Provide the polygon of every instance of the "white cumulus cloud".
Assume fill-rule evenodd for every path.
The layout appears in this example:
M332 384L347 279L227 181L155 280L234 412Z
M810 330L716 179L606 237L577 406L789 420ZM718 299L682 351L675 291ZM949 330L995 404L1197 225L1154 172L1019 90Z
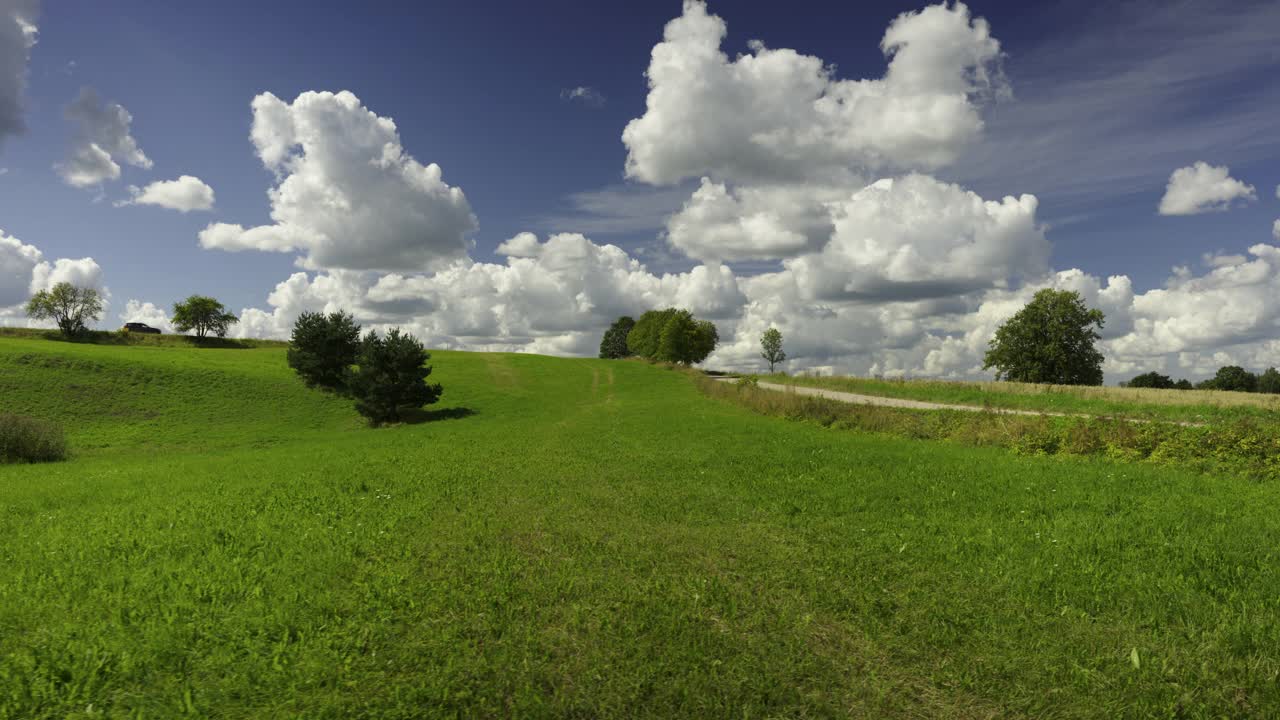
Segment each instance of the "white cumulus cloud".
M306 91L289 104L267 92L253 99L252 140L264 166L276 173L279 182L269 192L273 224L248 228L237 224L213 223L198 235L202 247L227 250L259 250L301 253L300 264L307 269L407 271L420 271L443 266L466 255L477 222L461 189L447 185L437 164L422 165L404 150L395 123L364 108L355 94Z
M405 326L433 347L523 351L559 354L595 354L602 330L620 315L636 315L651 308L678 305L720 322L731 321L745 301L732 272L726 266L699 266L686 273L656 275L616 246L595 244L580 234L558 234L541 241L531 233L523 233L502 244L506 264L460 261L433 274L380 273L337 270L312 276L300 271L279 285L268 297L269 310L246 308L235 331L245 336L286 337L297 315L305 310L328 311L345 308L369 326Z
M153 205L176 210L184 213L199 210L212 210L215 200L215 195L213 189L196 176L183 175L175 180L153 182L143 188L129 186L130 199L116 203L117 206L130 205Z
M78 126L67 161L55 165L55 169L67 184L81 188L95 187L120 177L122 163L145 169L151 168L153 164L141 149L131 134L132 115L119 103L112 102L104 103L93 88L85 87L65 111L65 117Z
M16 305L28 300L34 269L43 259L42 253L35 247L24 243L0 230L0 308Z
M1256 200L1255 188L1231 177L1227 166L1214 166L1202 161L1190 166L1177 169L1172 174L1159 205L1159 214L1164 215L1189 215L1228 210L1235 200L1245 202Z
M771 49L758 41L751 43L751 52L731 60L720 48L728 27L699 0L685 0L683 14L666 25L663 41L654 47L647 75L650 88L645 115L628 123L622 138L628 149L627 176L652 184L667 184L705 175L717 181L763 181L846 178L850 170L869 172L935 168L949 164L982 131L979 102L1006 89L998 64L1001 49L984 20L972 18L964 3L935 5L896 17L884 35L881 48L890 61L884 78L838 80L834 69L820 59L788 49Z

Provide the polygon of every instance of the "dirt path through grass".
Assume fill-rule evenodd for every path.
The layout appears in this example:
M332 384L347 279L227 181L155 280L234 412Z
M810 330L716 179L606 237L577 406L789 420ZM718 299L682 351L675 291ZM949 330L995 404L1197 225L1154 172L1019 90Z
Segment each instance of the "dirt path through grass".
M1066 413L1047 411L1023 410L985 406L958 404L948 404L852 393L797 385L787 385L764 382L758 382L758 387L774 391L791 392L801 395L818 397L856 404L923 410L954 410L972 412L988 412L1013 415L1092 418L1097 416L1081 413ZM1199 427L1205 424L1181 421L1167 421L1178 425ZM1118 418L1130 422L1143 423L1155 421L1138 418ZM717 379L727 382L736 382L738 378L726 377Z

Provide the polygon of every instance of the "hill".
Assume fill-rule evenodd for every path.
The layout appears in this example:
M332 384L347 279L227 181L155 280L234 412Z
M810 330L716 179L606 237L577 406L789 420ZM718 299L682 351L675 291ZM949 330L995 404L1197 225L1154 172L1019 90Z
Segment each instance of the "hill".
M1279 578L1271 549L1280 538L1277 485L1097 460L1024 458L1005 451L836 431L765 416L700 394L688 374L643 363L436 351L432 361L445 398L426 422L369 430L342 399L305 389L285 368L283 347L71 344L32 337L0 337L0 407L64 423L74 456L68 463L0 468L0 718L197 717L743 717L1270 716L1279 711Z

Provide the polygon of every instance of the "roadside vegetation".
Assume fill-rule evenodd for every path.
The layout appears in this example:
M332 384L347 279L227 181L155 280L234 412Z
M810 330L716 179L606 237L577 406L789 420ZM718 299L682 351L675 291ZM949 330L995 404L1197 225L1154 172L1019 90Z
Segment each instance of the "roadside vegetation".
M1227 391L1205 390L1188 391L1102 386L1074 386L1003 382L976 382L918 379L898 379L774 374L758 376L761 382L822 388L850 393L951 404L1007 409L1200 423L1230 421L1247 418L1262 422L1280 422L1280 396Z
M924 410L864 405L764 388L754 375L730 382L703 375L697 381L705 394L732 401L763 414L810 422L833 429L878 433L920 440L940 440L973 446L1005 448L1024 455L1072 455L1104 457L1116 460L1171 465L1209 473L1235 473L1268 480L1280 480L1280 423L1273 418L1265 422L1249 418L1220 418L1218 422L1195 426L1159 420L1138 422L1122 417L1057 417L957 410Z

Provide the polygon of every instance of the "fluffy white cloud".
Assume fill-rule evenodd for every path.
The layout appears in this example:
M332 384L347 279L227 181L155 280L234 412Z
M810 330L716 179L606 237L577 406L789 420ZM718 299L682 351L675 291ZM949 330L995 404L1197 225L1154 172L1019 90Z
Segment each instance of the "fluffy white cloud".
M121 105L114 102L104 103L93 88L85 87L65 111L66 118L76 123L78 129L67 162L55 164L55 169L67 184L82 188L98 186L107 181L119 178L121 162L145 169L151 168L153 164L141 149L131 134L132 115Z
M687 273L656 275L614 245L599 245L578 234L553 235L543 243L527 232L503 243L501 252L507 253L506 264L460 261L432 275L336 271L309 276L301 271L278 285L267 299L272 310L244 309L236 332L246 336L286 337L295 318L304 310L328 311L346 309L371 326L397 325L409 328L434 347L529 351L559 354L595 354L601 331L619 316L672 305L687 307L700 316L726 322L735 317L745 300L731 271L725 266L697 266Z
M77 286L98 289L104 296L109 297L109 293L103 283L102 269L92 257L76 259L60 258L53 263L43 262L36 265L33 271L29 289L31 293L49 289L61 282L67 282Z
M24 243L0 230L0 308L15 305L28 299L34 269L43 259L42 253L35 247Z
M1256 200L1255 188L1231 177L1227 166L1212 166L1204 162L1198 162L1193 165L1177 169L1172 174L1159 205L1159 214L1164 215L1190 215L1216 211L1227 211L1235 199L1244 202Z
M986 201L974 193L916 174L876 182L841 202L829 203L834 228L829 241L819 253L801 256L783 263L803 296L824 300L914 300L957 296L1043 274L1046 270L1050 246L1036 220L1037 199L1033 196L1007 197L1000 201Z
M850 196L848 189L806 184L731 187L704 177L699 187L680 210L668 218L666 237L671 246L693 258L705 261L724 261L766 259L789 257L822 249L832 234L833 224L828 203Z
M0 324L14 324L32 327L51 327L51 323L31 321L26 317L23 306L32 294L52 287L59 282L70 282L79 286L97 289L102 296L105 304L109 304L110 292L103 283L102 268L91 258L72 259L60 258L53 262L46 261L41 251L35 246L26 244L0 230Z
M1280 241L1280 219L1277 219L1273 224L1272 232L1274 240Z
M395 123L364 108L356 96L346 91L338 93L305 92L288 104L268 92L256 97L252 104L254 117L251 138L264 165L277 174L278 184L269 191L273 224L245 229L239 224L213 223L198 235L202 247L236 251L248 249L303 253L299 263L306 269L406 271L416 272L444 266L466 255L477 222L461 189L444 184L439 165L423 165L404 151Z
M175 180L154 182L143 188L129 186L130 199L116 203L117 206L130 205L153 205L180 211L184 213L196 210L212 210L215 200L214 189L195 176L183 175Z
M118 315L118 319L122 325L126 323L135 322L143 323L166 332L173 332L170 319L166 311L150 302L145 302L130 298L126 304L125 309Z
M23 114L23 96L27 80L27 67L31 49L35 43L37 34L36 22L40 6L39 0L0 0L0 144L7 136L21 132L25 129Z
M654 47L647 75L650 87L645 115L628 123L622 138L628 149L627 176L649 183L664 184L706 175L717 181L844 180L850 171L873 172L936 168L950 163L983 128L977 103L1006 89L998 68L1000 48L983 19L973 19L964 3L942 4L898 16L886 31L881 46L890 63L883 79L840 80L823 60L787 49L772 50L755 40L750 53L731 60L719 49L728 28L698 0L686 0L682 15L667 24L663 41Z

